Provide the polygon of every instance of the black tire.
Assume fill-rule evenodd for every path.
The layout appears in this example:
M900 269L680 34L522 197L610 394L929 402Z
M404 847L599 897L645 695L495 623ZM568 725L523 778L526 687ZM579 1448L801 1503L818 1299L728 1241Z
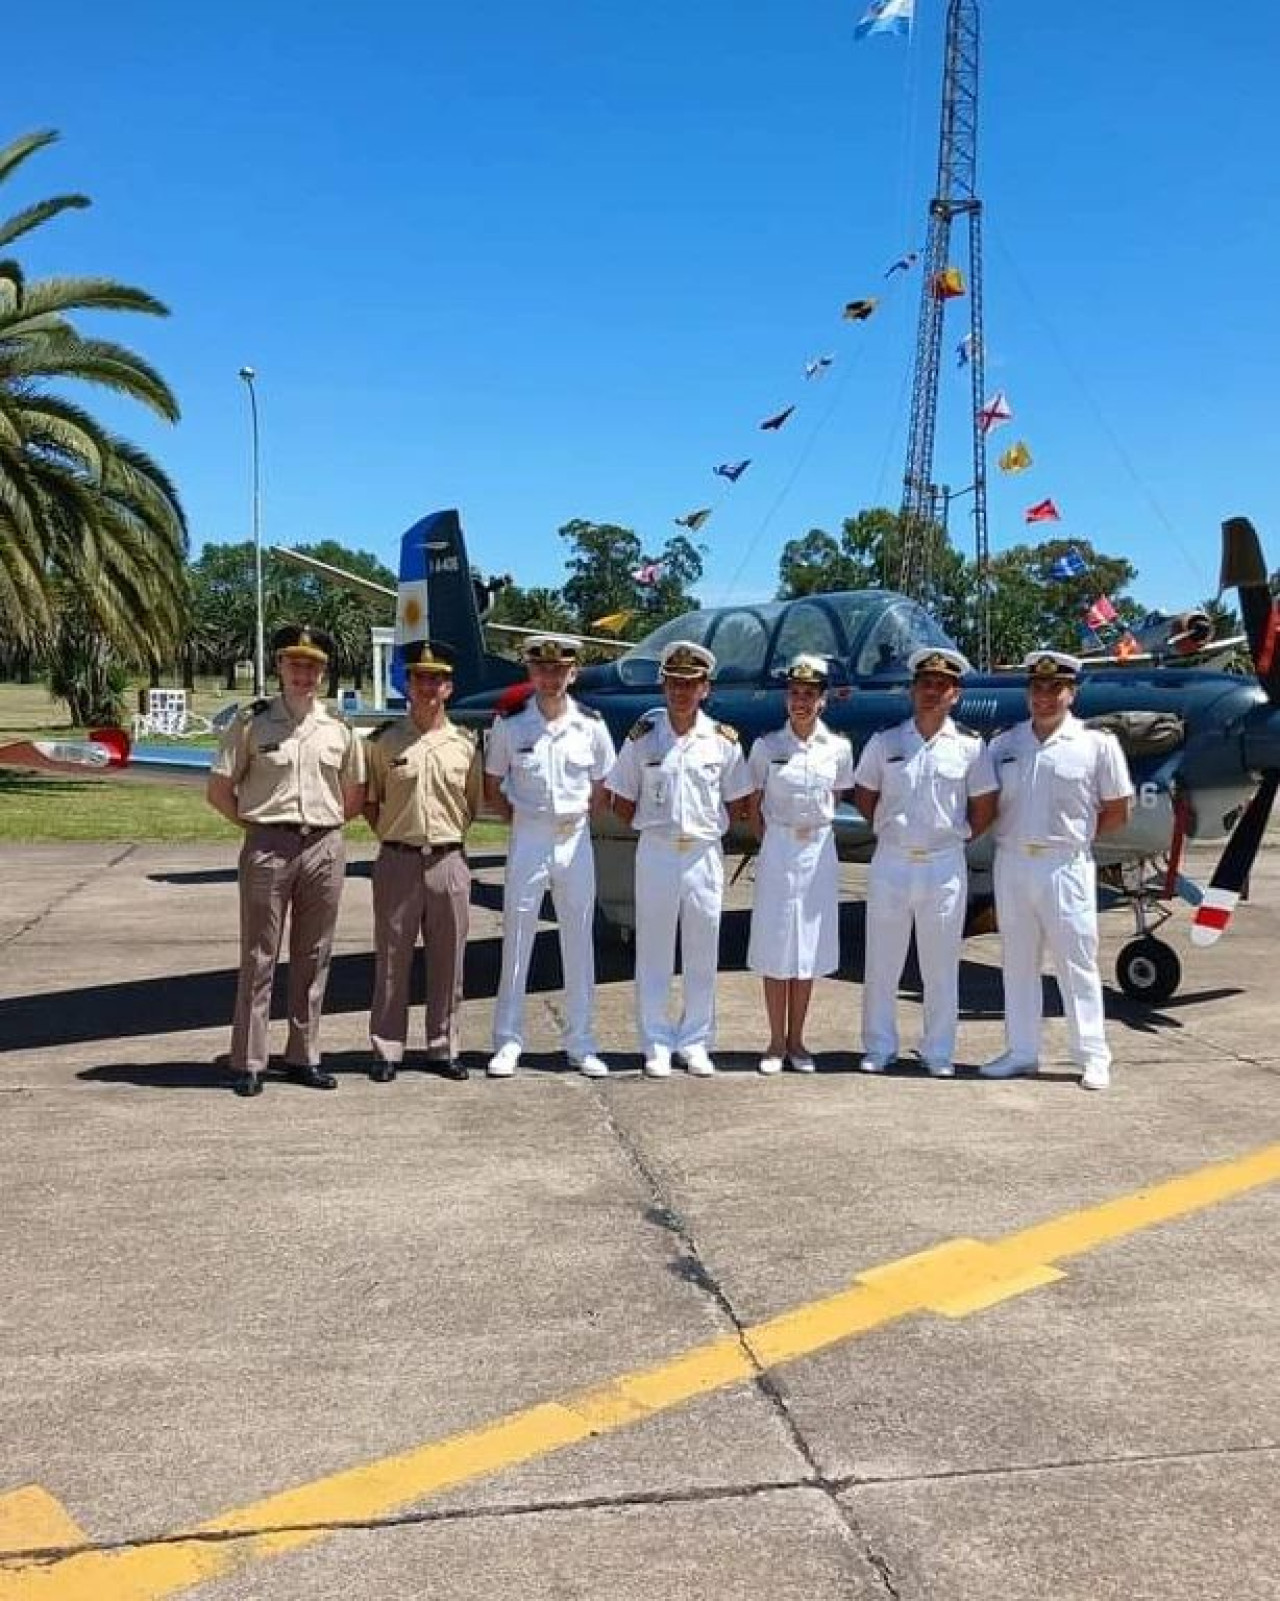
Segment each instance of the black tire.
M1122 948L1117 957L1115 972L1119 987L1130 998L1152 1004L1160 1004L1170 999L1178 990L1182 975L1181 961L1173 948L1155 937L1148 935L1132 940Z

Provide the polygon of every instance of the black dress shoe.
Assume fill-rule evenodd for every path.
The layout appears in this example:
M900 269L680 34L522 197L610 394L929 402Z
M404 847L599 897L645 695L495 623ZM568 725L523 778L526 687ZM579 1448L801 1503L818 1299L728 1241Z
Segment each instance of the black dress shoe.
M307 1087L322 1090L333 1090L337 1088L337 1079L319 1067L287 1065L287 1074L291 1080Z
M244 1097L252 1097L261 1094L263 1088L261 1075L254 1070L234 1075L233 1086L234 1092L238 1095Z
M456 1058L440 1061L438 1065L438 1071L441 1076L452 1081L461 1082L467 1081L469 1077L468 1069L462 1061Z
M390 1083L397 1077L397 1067L394 1063L382 1062L375 1062L369 1070L369 1078L376 1083Z

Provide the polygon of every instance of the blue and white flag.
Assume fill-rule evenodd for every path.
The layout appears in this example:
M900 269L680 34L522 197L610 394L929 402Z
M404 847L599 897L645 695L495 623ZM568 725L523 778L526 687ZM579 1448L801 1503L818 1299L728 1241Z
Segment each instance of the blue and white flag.
M725 478L735 483L752 463L750 458L734 462L728 462L717 465L713 470L714 474Z
M1053 579L1066 580L1083 575L1087 570L1087 564L1078 551L1072 548L1051 563L1049 571Z
M855 28L855 39L862 39L879 33L910 34L913 20L914 0L871 0L868 10Z

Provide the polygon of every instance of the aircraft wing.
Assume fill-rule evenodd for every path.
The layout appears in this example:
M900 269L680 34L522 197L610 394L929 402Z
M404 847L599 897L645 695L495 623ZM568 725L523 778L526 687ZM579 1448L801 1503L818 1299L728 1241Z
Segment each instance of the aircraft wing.
M558 637L576 640L579 644L586 643L615 650L623 654L632 648L635 642L616 638L581 634L560 630L554 630ZM521 636L529 636L545 634L549 630L494 622L483 620L483 626L488 630Z
M1132 653L1122 659L1112 654L1082 656L1080 660L1085 670L1092 670L1144 665L1189 665L1204 664L1246 648L1248 644L1247 635L1237 635L1210 641L1198 650L1184 654L1170 650L1156 652L1144 651Z
M369 597L394 603L397 599L397 590L304 553L284 547L272 546L269 553L286 562L317 574L328 581Z

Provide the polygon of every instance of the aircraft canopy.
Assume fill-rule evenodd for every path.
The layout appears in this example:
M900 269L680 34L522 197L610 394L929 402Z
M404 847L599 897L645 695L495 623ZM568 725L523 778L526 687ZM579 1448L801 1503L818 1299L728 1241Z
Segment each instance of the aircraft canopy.
M654 631L617 662L621 682L637 688L656 684L658 659L664 646L675 639L687 639L709 647L717 656L716 682L723 684L781 681L789 661L799 653L812 653L832 659L834 681L873 676L906 677L908 657L919 647L953 644L923 606L895 592L876 589L813 596L749 606L706 609L682 615Z

